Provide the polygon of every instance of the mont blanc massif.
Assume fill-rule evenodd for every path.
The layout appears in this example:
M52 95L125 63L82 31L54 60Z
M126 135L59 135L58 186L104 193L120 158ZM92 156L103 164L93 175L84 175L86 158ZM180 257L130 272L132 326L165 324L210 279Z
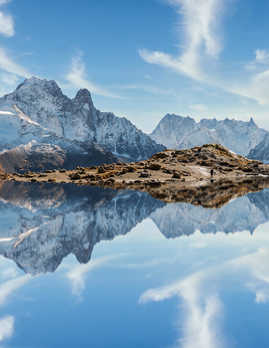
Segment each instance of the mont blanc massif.
M26 80L17 87L15 91L0 98L0 164L3 171L10 172L33 170L39 171L47 169L62 168L71 169L78 166L117 162L118 160L130 162L149 158L155 153L162 151L166 148L179 149L188 148L209 143L220 143L232 151L251 158L265 161L269 160L268 152L269 144L269 132L258 127L252 118L247 122L230 119L219 121L215 119L202 119L199 123L189 117L183 117L167 113L150 135L144 133L125 118L116 116L110 112L101 112L95 108L89 91L85 89L79 90L73 100L64 95L55 81L50 81L33 77Z

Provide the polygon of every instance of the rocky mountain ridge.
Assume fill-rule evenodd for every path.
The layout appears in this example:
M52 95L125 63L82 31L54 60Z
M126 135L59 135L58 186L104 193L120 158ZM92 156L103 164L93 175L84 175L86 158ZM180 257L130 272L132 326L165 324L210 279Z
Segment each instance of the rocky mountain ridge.
M233 119L218 120L214 119L203 119L199 122L196 122L192 117L184 117L173 114L167 114L159 123L150 136L157 142L164 145L168 148L173 149L185 149L210 143L217 143L226 147L230 150L238 154L246 156L254 148L260 143L269 132L258 127L252 117L249 122L238 121Z
M146 218L151 218L165 238L175 238L192 234L198 230L202 233L214 233L219 232L232 233L249 230L252 234L256 228L269 220L268 190L244 196L230 202L219 209L209 209L185 203L166 204L151 197L146 193L131 191L117 191L95 187L80 187L72 184L64 185L56 185L6 182L0 185L0 217L1 221L0 236L0 254L12 260L27 273L34 274L54 272L66 256L73 253L80 263L89 263L94 246L103 240L112 240L118 236L125 235Z
M266 134L266 135L263 139L256 147L252 149L248 155L248 158L253 159L258 159L266 163L269 163L269 134Z
M75 165L81 165L78 154L82 157L81 161L85 164L85 157L90 158L88 162L93 164L95 158L96 164L116 162L118 158L129 160L135 160L144 159L159 151L164 150L163 146L156 144L150 137L139 130L129 121L125 118L120 118L109 112L101 112L95 108L89 91L85 89L78 90L75 98L71 99L64 95L55 81L48 81L32 77L18 86L15 91L0 98L0 165L2 160L1 155L5 153L4 158L14 157L14 150L18 159L22 158L19 162L25 162L27 167L34 170L39 169L37 162L34 168L30 168L35 148L39 153L46 148L45 154L49 157L55 153L57 167L60 167L61 160L57 160L60 151L64 155L62 161L66 167L68 162L70 167L72 163L69 158L77 158ZM30 147L32 154L27 154ZM35 147L30 145L35 141ZM51 166L53 161L48 160ZM18 169L13 165L13 170Z
M0 237L0 254L12 260L27 273L34 274L50 272L54 272L68 254L74 254L79 263L86 263L90 260L94 245L103 240L111 240L120 235L125 235L140 222L146 218L155 210L165 205L144 193L131 191L117 192L110 189L105 190L95 187L84 188L73 185L58 185L38 184L6 183L0 187L0 216L1 220Z

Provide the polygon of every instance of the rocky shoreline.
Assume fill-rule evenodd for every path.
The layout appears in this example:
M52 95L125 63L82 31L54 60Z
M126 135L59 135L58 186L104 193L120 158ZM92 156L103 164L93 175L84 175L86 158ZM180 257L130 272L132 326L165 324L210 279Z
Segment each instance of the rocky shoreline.
M261 190L269 185L269 166L255 160L250 160L242 156L234 154L224 147L217 144L208 144L187 150L167 150L156 154L147 160L129 163L118 163L100 166L95 166L86 168L78 167L74 170L49 170L43 173L36 173L28 172L24 174L3 174L6 180L25 182L74 183L80 185L90 185L106 187L117 189L129 189L147 192L156 198L168 202L178 202L182 201L209 207L219 207L231 199L244 194Z

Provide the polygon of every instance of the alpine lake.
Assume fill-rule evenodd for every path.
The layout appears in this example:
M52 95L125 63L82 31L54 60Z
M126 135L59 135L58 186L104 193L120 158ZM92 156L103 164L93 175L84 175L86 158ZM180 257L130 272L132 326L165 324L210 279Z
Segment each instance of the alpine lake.
M112 347L119 348L229 348L267 347L269 340L268 320L269 314L269 189L253 193L232 200L218 209L211 209L185 203L165 203L144 192L106 189L95 187L82 187L71 184L48 184L8 182L0 186L0 347L11 348L91 347L96 348Z

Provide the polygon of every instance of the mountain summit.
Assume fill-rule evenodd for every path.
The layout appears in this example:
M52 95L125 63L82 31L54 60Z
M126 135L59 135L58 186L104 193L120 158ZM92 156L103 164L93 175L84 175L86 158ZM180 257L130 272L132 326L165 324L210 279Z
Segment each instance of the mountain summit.
M159 123L155 129L151 134L151 138L157 142L164 145L168 148L180 149L191 148L195 146L200 146L211 143L218 143L241 155L247 155L250 151L252 149L263 140L266 134L269 134L266 130L259 128L251 117L249 122L239 121L227 118L223 120L209 119L203 119L199 122L196 122L192 117L184 117L173 114L167 114Z
M71 160L77 159L73 165L82 165L91 164L110 163L118 158L129 160L135 160L146 159L155 153L163 150L164 146L158 144L137 128L125 118L116 117L113 113L99 111L94 106L90 92L86 89L79 90L73 99L66 97L55 81L50 81L33 77L26 80L17 87L15 91L0 98L0 165L4 152L6 164L10 159L10 151L12 151L12 157L18 159L23 154L24 161L29 164L31 160L30 153L34 156L37 152L42 153L45 144L51 159L56 145L58 156L61 152L61 160L53 165L66 166L68 161L68 168L73 164ZM47 155L45 155L42 168L45 164ZM39 169L37 163L33 169ZM78 157L82 156L83 160L79 161ZM42 143L42 149L37 147ZM96 153L100 151L101 157ZM36 144L33 151L33 144Z

